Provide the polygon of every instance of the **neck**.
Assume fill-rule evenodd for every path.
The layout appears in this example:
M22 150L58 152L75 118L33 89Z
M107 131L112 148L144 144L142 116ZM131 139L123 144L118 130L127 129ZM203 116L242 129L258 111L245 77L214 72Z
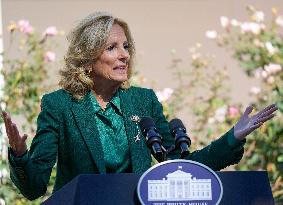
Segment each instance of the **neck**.
M108 85L99 83L95 84L94 82L94 88L93 86L92 92L96 98L97 101L103 109L105 109L108 103L111 99L120 86L121 85Z

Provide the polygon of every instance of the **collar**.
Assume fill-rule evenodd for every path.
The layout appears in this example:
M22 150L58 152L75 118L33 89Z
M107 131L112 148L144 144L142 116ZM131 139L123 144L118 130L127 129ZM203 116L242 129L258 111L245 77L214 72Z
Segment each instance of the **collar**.
M110 106L113 106L115 110L116 108L121 115L122 113L122 112L120 104L120 96L119 92L120 94L119 88L115 93L110 101L107 105L105 111L107 108L108 110ZM94 110L94 113L98 113L101 110L103 110L97 101L96 97L93 95L91 91L89 93Z

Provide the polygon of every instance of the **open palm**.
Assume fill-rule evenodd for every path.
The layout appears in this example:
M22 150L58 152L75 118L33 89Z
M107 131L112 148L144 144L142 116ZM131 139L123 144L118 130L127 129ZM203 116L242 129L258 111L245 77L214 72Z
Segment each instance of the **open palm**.
M278 109L276 105L274 104L272 104L268 106L264 108L264 109L253 115L249 116L253 109L253 107L252 106L248 106L245 111L243 115L241 116L239 120L234 127L234 136L239 140L243 140L245 137L256 129L260 127L263 123L269 120L275 116L274 112Z
M19 132L16 124L12 122L10 115L7 112L3 111L2 112L2 117L4 121L5 126L7 135L8 136L9 144L11 148L16 156L20 156L26 152L27 148L26 141L27 137L28 136L24 134L22 137Z

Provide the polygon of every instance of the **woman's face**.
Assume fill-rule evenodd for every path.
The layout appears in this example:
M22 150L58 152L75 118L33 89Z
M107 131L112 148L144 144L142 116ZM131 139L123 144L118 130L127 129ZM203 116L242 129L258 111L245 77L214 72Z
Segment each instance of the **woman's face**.
M93 69L92 74L94 83L114 83L119 85L128 79L128 62L130 58L128 47L129 47L126 36L122 27L118 24L114 24L111 29L109 36L106 43L106 47L102 54L101 54L93 65Z

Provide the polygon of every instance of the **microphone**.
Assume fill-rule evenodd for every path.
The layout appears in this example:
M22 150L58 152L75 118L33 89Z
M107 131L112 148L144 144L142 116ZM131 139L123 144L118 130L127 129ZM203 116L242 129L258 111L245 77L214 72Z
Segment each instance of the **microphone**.
M186 129L181 120L179 119L173 119L169 122L169 126L171 134L175 139L175 147L181 149L181 159L185 158L189 153L189 146L191 145L191 141L189 137L186 133Z
M143 135L146 139L146 143L147 145L151 150L151 152L155 158L158 162L164 161L164 158L161 146L162 140L161 142L162 137L161 136L158 132L154 122L152 118L150 117L144 117L140 120L139 124L141 131Z

